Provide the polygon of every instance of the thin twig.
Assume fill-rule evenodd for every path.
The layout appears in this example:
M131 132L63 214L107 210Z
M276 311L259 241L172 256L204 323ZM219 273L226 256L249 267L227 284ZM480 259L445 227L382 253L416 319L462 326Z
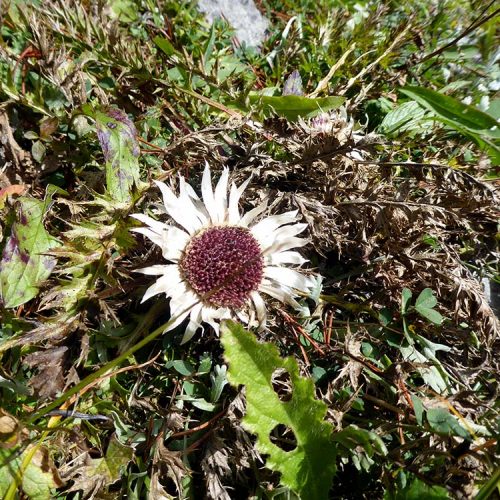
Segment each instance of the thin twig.
M495 0L492 0L483 10L479 16L459 35L451 41L443 46L437 49L431 53L423 57L417 64L420 64L440 54L447 49L455 44L460 40L469 34L481 25L497 15L500 11L500 8L495 10L493 13L483 18L481 18L484 14L495 2ZM424 70L425 73L428 69L432 66L430 66Z
M381 406L391 411L400 415L404 415L405 414L404 410L393 405L383 400L376 397L372 396L369 394L363 394L363 398L368 400L379 406Z
M178 432L171 435L168 439L175 439L195 433L208 427L214 422L219 419L226 414L227 410L228 409L224 409L209 420L193 428Z
M154 144L153 144L138 136L137 135L137 140L159 152L165 153L164 152L166 151L164 149ZM151 151L146 150L146 151L151 152Z

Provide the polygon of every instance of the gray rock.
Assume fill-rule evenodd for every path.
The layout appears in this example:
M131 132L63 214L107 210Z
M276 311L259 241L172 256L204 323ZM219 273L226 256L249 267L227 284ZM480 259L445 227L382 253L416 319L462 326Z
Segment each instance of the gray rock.
M496 282L487 278L483 278L481 281L483 285L486 298L490 306L497 317L500 318L500 285Z
M258 47L264 41L269 24L269 22L259 11L252 0L198 0L198 7L200 11L204 13L208 21L212 23L217 18L225 18L235 30L236 36L240 42L244 42L247 46Z

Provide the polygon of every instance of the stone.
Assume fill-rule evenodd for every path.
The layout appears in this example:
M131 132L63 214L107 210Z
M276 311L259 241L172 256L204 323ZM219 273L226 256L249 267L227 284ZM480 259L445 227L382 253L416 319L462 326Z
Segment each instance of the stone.
M253 0L198 0L198 7L200 11L204 13L208 21L211 23L217 18L224 18L234 28L238 41L252 47L259 47L265 39L267 30L269 26L269 22L260 12L257 8Z

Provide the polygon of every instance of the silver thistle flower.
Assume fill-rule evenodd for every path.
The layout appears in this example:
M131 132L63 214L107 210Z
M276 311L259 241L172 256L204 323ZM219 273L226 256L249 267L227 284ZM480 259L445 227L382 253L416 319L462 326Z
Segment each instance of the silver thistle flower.
M218 333L220 320L236 317L250 325L264 328L266 320L266 308L261 292L285 303L297 306L295 299L296 291L307 293L314 284L315 280L286 265L302 265L305 261L300 254L292 249L304 246L308 240L296 236L304 231L307 225L297 223L297 211L269 216L255 222L268 206L267 199L251 211L241 215L238 206L239 200L250 179L238 187L233 182L228 193L228 168L224 169L214 192L212 185L210 169L207 165L203 173L200 198L181 175L179 197L163 182L155 182L162 192L165 211L173 219L171 224L160 222L144 214L135 214L131 216L147 225L133 230L144 235L161 248L163 256L168 263L150 266L139 271L145 274L158 276L156 282L148 288L143 298L143 302L155 295L165 293L170 299L171 316L177 318L166 330L173 329L189 316L183 342L189 340L204 323L210 324Z

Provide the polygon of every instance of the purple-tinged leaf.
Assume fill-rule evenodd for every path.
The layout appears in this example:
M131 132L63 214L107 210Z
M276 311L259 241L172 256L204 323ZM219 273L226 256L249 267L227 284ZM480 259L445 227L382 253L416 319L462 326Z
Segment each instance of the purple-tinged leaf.
M116 200L120 202L129 202L131 198L131 192L134 185L139 185L139 164L138 159L140 150L137 140L137 134L135 126L123 111L116 108L108 108L95 111L91 114L96 121L97 135L103 151L106 163L106 183L109 194Z
M43 201L27 197L19 198L16 220L12 226L10 235L7 239L0 263L0 296L4 306L8 308L16 307L28 301L37 295L40 284L49 277L56 263L56 259L44 254L60 243L46 231L43 224L43 220L50 204L50 196Z
M285 96L291 95L300 96L304 95L301 76L298 70L294 70L288 77L284 85L282 95Z

